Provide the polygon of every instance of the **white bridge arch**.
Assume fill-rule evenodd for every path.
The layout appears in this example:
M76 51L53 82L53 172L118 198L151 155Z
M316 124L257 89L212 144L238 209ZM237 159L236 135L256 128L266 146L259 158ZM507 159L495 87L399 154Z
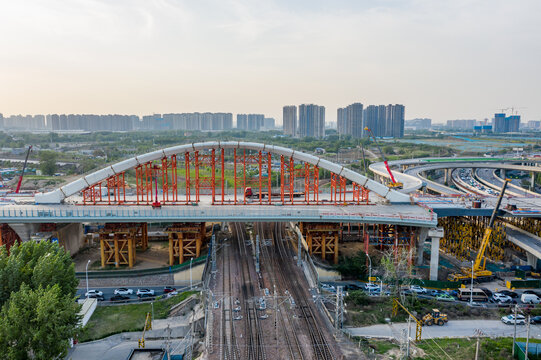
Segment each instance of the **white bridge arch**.
M215 142L204 142L181 145L167 148L148 153L125 160L96 171L50 192L35 194L35 200L36 204L61 204L66 198L78 193L115 175L147 163L183 153L216 149L241 149L268 152L272 154L284 156L322 168L353 182L386 199L392 203L410 203L410 196L400 193L343 166L309 154L283 147L252 142L230 141L217 141Z

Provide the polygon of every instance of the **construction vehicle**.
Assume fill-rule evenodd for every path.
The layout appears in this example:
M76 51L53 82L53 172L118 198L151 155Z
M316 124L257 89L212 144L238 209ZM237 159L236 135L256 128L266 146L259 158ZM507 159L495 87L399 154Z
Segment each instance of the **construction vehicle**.
M390 177L390 182L388 186L393 189L402 189L403 187L403 183L399 182L396 181L388 164L387 160L376 139L376 138L373 133L372 130L365 126L364 130L368 132L369 136L371 136L372 137L374 142L380 153L387 171Z
M441 313L438 309L432 309L432 312L425 315L422 319L423 325L430 326L434 324L441 326L448 322L448 318L446 314Z
M468 283L473 279L478 282L493 280L494 276L490 270L486 270L486 258L484 254L490 240L492 233L494 230L494 223L509 181L509 179L505 179L496 204L492 213L488 226L485 230L473 267L461 267L461 273L453 273L448 276L448 281L458 281L464 283Z
M28 148L23 166L20 177L19 178L15 192L17 195L19 192L21 187L24 174L27 164L30 152L31 152L32 146L31 144Z

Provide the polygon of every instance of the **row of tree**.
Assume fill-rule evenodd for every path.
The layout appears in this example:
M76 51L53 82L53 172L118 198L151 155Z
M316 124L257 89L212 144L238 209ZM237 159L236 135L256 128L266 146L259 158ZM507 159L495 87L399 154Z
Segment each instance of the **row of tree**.
M79 306L74 299L78 282L75 276L74 265L69 255L57 243L41 242L26 242L12 247L9 254L4 246L0 247L0 348L1 358L10 360L29 359L58 359L66 355L70 340L75 336L79 319Z

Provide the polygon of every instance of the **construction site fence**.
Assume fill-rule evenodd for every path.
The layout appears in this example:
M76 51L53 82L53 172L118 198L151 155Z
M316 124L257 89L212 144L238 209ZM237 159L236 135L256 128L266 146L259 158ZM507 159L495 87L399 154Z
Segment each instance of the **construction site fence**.
M534 343L530 342L528 345L528 360L541 360L541 343ZM526 342L515 342L515 358L521 360L526 360L526 351L525 353L526 346Z
M190 261L187 261L182 264L167 267L146 269L136 270L114 270L92 271L88 271L88 278L91 279L107 278L126 277L137 277L147 275L154 275L163 274L174 273L185 270L190 267ZM192 259L194 260L191 263L192 267L206 262L207 255ZM86 275L86 272L76 272L75 274L78 279L85 279Z
M535 280L511 280L506 282L506 286L510 289L514 288L518 289L529 288L541 288L541 280L533 279Z

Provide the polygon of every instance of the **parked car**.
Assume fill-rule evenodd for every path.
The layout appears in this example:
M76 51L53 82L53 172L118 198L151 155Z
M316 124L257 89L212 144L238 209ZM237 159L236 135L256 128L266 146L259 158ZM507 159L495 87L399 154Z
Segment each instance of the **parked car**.
M455 298L448 294L444 293L437 296L436 297L437 300L446 301L454 301L455 299Z
M540 298L536 295L532 294L522 294L521 299L522 303L527 304L538 304L541 302Z
M156 291L149 289L145 288L143 289L138 289L136 294L138 297L147 296L154 296L155 292Z
M353 290L363 290L363 287L360 286L355 284L347 284L346 286L345 284L344 290L348 291Z
M133 290L132 289L124 288L118 288L114 290L114 295L129 295L133 294Z
M130 297L128 296L118 294L111 297L110 300L112 302L125 302L130 300Z
M530 319L531 323L536 324L540 324L541 322L541 316L535 316Z
M365 283L365 288L367 291L371 291L375 289L378 289L379 291L380 286L376 284L372 283L367 283L366 285Z
M436 290L434 289L429 291L429 295L436 297L443 294L448 294L445 291L441 290Z
M493 295L493 299L495 302L506 303L510 303L512 302L512 298L509 296L505 295L501 293L494 293Z
M103 297L103 292L98 290L89 290L85 293L85 297L94 298L99 297Z
M539 293L536 292L532 290L526 290L522 293L525 294L531 294L535 295L539 297Z
M416 293L419 294L427 294L427 290L424 288L418 285L411 285L410 288L411 291Z
M176 288L171 287L167 286L165 286L163 292L166 293L170 293L176 291Z
M509 296L514 299L519 297L519 295L515 292L507 290L501 290L503 291L499 291L499 293Z
M515 322L515 318L513 314L509 314L511 315L503 316L501 319L503 323L508 324L514 324ZM524 325L526 322L526 318L522 315L518 314L516 318L516 324L519 325Z

